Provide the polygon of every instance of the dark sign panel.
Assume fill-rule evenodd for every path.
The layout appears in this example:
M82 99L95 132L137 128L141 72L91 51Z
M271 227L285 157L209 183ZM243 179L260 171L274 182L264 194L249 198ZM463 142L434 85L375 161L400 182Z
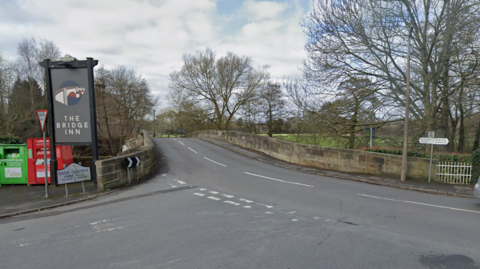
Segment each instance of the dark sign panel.
M56 144L88 144L92 143L91 119L90 114L90 106L89 101L91 88L89 89L87 68L70 68L66 69L51 69L51 75L53 98L53 107L55 112L54 117L54 124Z

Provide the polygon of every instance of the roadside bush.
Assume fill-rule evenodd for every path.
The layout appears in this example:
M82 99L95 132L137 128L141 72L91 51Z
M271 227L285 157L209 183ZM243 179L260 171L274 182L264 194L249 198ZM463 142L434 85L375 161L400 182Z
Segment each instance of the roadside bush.
M12 136L0 136L0 144L23 144L20 139L20 138Z
M478 150L473 151L472 156L472 163L471 180L472 184L476 184L480 175L480 149L476 149Z

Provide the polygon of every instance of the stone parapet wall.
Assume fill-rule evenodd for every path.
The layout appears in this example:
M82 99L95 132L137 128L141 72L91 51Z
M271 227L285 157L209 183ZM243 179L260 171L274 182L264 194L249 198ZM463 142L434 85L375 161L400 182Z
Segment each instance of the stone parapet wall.
M125 163L125 158L138 156L141 161L141 165L135 168L130 168L130 176L132 181L136 180L137 171L140 179L141 178L151 173L155 168L155 150L154 145L146 131L142 131L143 137L139 138L143 140L141 147L136 148L134 152L129 152L128 154L122 153L121 156L116 157L103 160L99 160L95 162L96 166L98 190L102 191L108 189L120 186L128 183L127 169Z
M224 141L240 146L258 151L277 159L300 165L344 172L365 174L389 177L400 178L402 159L403 156L347 149L341 149L295 143L291 142L247 133L226 131L210 130L190 133L188 137L208 138L212 138ZM412 157L408 157L407 162L407 179L428 180L429 168L429 159ZM434 168L438 161L434 160L432 165Z

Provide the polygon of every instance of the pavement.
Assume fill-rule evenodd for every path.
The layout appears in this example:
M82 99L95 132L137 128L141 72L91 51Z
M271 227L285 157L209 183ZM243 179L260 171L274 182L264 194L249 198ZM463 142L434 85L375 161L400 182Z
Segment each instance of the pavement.
M45 198L45 185L7 185L3 184L0 188L0 219L29 213L41 211L94 199L100 196L107 195L117 190L98 191L92 180L85 183L85 193L83 193L82 183L78 183L68 184L68 196L66 196L66 192L64 184L58 187L49 186L49 193L48 198ZM251 158L273 165L301 172L323 176L366 183L440 195L451 196L466 198L475 198L473 191L473 185L451 184L441 183L434 181L430 182L412 180L402 181L398 178L388 178L368 175L354 174L300 166L281 161L261 153L225 142L213 139L205 138L201 139Z

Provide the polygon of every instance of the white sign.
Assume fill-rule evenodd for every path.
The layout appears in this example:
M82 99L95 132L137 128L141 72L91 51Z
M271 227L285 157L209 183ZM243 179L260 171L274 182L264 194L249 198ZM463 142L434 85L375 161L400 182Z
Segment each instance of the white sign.
M44 129L47 116L47 110L38 110L37 113L40 124L42 131L43 133Z
M65 168L57 171L57 176L58 184L66 184L71 183L91 180L90 167L84 167L78 164L74 163L71 164Z
M5 171L5 177L8 178L20 178L22 177L22 173L21 168L6 168Z
M419 143L424 144L444 145L447 145L449 142L448 138L433 138L423 137L419 139Z
M428 132L428 137L430 138L434 138L435 134L435 133L433 130L432 132Z

